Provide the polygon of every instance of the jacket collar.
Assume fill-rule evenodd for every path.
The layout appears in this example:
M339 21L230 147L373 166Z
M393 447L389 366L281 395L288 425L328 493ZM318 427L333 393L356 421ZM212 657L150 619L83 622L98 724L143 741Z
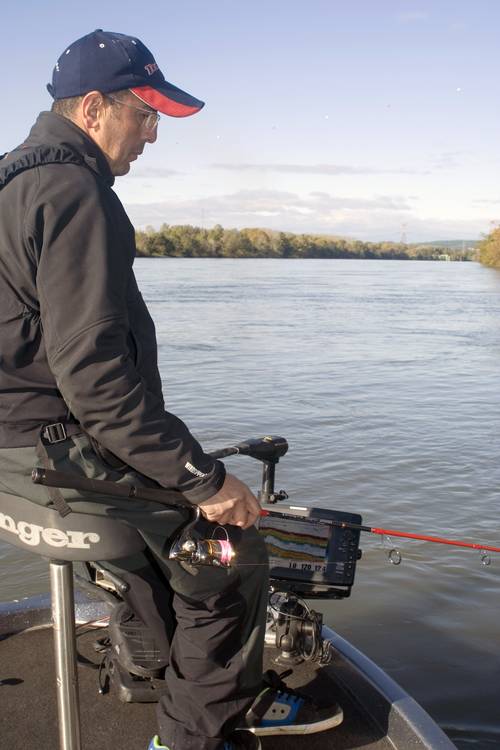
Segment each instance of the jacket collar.
M114 184L114 178L105 155L98 145L75 124L68 119L53 112L44 111L40 113L26 140L19 148L24 149L40 146L65 146L78 153L90 169L103 178L110 187Z

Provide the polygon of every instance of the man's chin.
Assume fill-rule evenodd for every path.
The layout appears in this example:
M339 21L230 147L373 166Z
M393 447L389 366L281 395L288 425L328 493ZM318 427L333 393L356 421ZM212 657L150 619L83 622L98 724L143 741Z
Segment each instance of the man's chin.
M131 165L127 162L128 163L122 163L118 165L114 165L112 170L113 174L114 177L122 176L126 175L130 170Z

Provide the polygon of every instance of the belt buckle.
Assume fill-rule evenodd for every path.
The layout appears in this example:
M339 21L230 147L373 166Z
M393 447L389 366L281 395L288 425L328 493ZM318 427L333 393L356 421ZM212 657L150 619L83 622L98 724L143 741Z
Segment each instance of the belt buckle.
M59 443L67 439L67 433L65 427L63 423L59 422L60 423L55 423L45 426L42 434L44 438L51 444Z

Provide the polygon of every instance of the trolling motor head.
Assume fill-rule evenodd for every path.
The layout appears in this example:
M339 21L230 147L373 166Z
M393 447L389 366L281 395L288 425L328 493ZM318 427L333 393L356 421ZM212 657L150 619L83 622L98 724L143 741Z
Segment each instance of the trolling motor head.
M247 455L262 462L263 467L261 491L258 493L260 501L268 503L275 503L288 497L285 491L275 492L274 486L275 478L275 467L281 457L285 455L289 447L286 438L270 435L259 438L254 438L243 441L234 446L209 453L214 458L224 458L234 454Z

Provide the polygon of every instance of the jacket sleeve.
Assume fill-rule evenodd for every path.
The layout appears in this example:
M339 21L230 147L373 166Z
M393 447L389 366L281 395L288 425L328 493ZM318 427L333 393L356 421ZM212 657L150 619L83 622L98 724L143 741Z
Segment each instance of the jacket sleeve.
M78 166L66 165L43 168L40 172L45 184L40 186L32 213L30 242L36 253L38 262L37 279L44 344L48 360L59 389L71 412L90 435L136 470L167 488L179 490L192 502L199 502L215 494L223 484L225 473L223 464L210 458L203 450L180 419L165 410L158 378L150 386L136 366L134 347L130 345L131 330L127 298L137 293L132 271L135 244L133 228L113 191L97 180L91 172Z

